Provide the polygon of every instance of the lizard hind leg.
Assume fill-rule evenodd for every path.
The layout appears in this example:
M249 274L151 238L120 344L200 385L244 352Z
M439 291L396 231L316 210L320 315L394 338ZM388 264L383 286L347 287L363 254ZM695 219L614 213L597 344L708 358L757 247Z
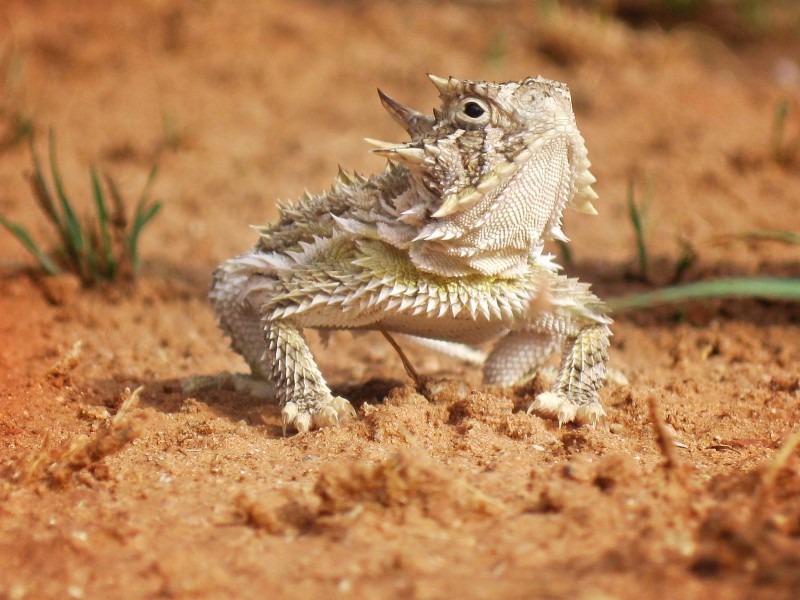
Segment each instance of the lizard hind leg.
M503 337L497 342L484 363L483 370L483 379L485 384L509 387L521 383L535 374L552 352L558 348L559 336L547 332L531 331L512 331Z
M209 298L222 329L230 338L232 348L243 357L250 367L253 379L270 380L270 368L264 353L265 348L259 312L257 308L259 300L264 293L252 294L251 286L254 281L261 287L266 283L278 284L276 279L263 276L254 279L250 262L252 253L247 253L224 262L215 272Z
M242 355L251 369L251 374L224 372L214 375L193 376L181 382L184 393L190 394L225 389L230 389L264 400L274 400L276 394L264 352L265 346L260 324L261 320L259 315L248 295L248 283L250 274L246 267L246 259L250 255L246 254L226 261L215 271L209 298L223 330L230 338L232 348Z

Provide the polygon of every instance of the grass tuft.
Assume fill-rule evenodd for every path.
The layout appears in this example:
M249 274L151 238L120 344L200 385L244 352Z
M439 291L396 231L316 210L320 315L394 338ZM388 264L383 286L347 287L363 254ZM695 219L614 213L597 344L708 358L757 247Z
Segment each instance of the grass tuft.
M35 201L58 234L59 246L49 255L43 251L24 227L0 215L0 224L19 240L36 259L41 269L49 275L56 275L65 270L75 272L85 286L126 277L133 278L137 274L140 264L138 249L139 238L144 228L162 208L162 202L150 200L150 192L157 170L153 167L133 212L132 219L128 219L124 201L114 180L106 172L101 174L93 164L89 169L96 217L79 218L73 202L66 192L57 161L55 134L51 131L49 138L49 165L51 186L45 176L43 167L35 148L32 135L29 140L34 172L28 175Z

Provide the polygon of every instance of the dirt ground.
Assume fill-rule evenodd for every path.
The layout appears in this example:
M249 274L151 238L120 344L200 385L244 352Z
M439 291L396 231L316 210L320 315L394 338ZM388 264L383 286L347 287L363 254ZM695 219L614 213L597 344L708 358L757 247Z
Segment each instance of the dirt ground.
M55 129L65 185L90 211L88 165L97 161L118 178L123 192L135 199L153 163L161 168L154 191L166 206L142 237L143 274L136 284L82 289L74 276L41 277L16 239L0 231L0 598L573 598L584 600L679 598L800 598L800 456L785 445L800 421L800 306L762 301L714 301L615 316L611 365L630 380L603 390L609 430L566 427L524 413L539 383L509 391L481 388L478 369L419 349L407 349L418 370L441 379L424 398L410 386L397 356L379 335L334 334L327 348L310 335L321 367L336 391L354 400L359 418L338 428L282 438L279 410L231 389L187 395L180 390L184 377L247 369L217 328L205 297L213 267L256 241L248 226L275 218L274 202L328 187L339 164L368 174L384 167L360 138L404 139L378 103L375 86L428 113L437 96L424 73L503 81L539 74L568 83L598 181L600 216L566 215L574 262L566 270L592 283L601 298L619 296L669 282L686 243L698 254L683 280L729 275L799 275L798 246L740 241L728 234L767 229L800 231L800 39L797 15L787 10L773 24L732 22L730 13L658 27L638 13L633 21L557 8L558 2L226 2L215 0L146 0L126 3L5 0L0 7L0 213L23 223L41 239L52 239L23 177L31 159L22 135L33 122L41 155L46 153L45 130ZM645 230L652 261L649 283L637 278L635 239L625 204L630 180L640 201L651 198ZM782 101L789 109L777 157L772 123Z

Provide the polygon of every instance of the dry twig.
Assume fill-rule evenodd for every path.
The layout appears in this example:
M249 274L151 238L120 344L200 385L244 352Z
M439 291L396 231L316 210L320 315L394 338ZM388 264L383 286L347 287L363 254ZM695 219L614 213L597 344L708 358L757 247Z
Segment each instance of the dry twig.
M651 420L654 430L657 445L664 459L664 466L665 470L668 474L681 472L682 463L675 450L675 437L672 431L666 425L658 408L655 396L651 394L648 398L648 406Z

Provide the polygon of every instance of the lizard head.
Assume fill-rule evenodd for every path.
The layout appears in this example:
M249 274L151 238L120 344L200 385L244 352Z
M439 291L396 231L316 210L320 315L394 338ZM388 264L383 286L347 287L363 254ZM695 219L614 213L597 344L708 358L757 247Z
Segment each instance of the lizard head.
M570 92L565 84L537 77L504 83L459 80L428 75L440 93L441 105L430 117L407 107L379 92L382 103L393 118L404 127L411 137L411 142L400 144L367 140L378 147L375 152L407 167L414 178L441 200L431 213L433 218L442 218L465 212L490 195L495 197L552 139L561 138L566 141L567 161L572 172L568 200L570 206L583 212L596 213L590 201L597 197L590 185L596 180L589 171L589 163L583 139L577 129L572 109Z

